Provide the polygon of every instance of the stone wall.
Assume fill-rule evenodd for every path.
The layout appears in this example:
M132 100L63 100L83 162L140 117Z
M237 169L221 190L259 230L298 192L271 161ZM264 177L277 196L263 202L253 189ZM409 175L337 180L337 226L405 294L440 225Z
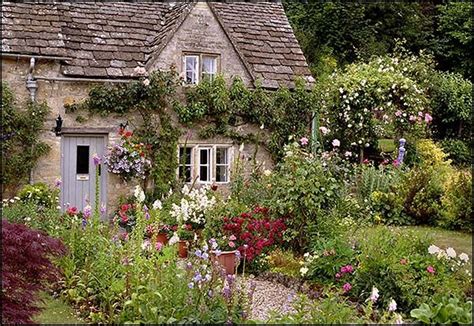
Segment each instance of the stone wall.
M94 83L82 82L38 80L37 101L47 103L51 110L41 134L41 140L50 145L51 149L48 155L40 159L31 176L31 182L45 182L52 185L61 174L61 137L56 136L51 130L55 125L55 120L59 113L63 118L63 128L80 128L81 132L90 133L93 127L108 130L108 139L109 145L118 140L118 134L113 130L118 130L119 124L128 120L139 124L139 116L129 116L111 115L107 117L89 116L87 112L65 113L64 104L74 101L78 102L87 97L89 89ZM3 57L2 62L2 80L8 83L15 95L18 102L25 102L30 96L26 86L26 81L29 64L29 60L24 58L15 59ZM119 197L123 195L129 196L133 191L134 184L124 184L122 180L115 175L109 174L107 185L107 205L109 214L115 208ZM45 60L37 60L34 76L50 78L57 77L63 77L60 72L60 62ZM230 139L220 138L205 140L199 139L197 129L187 130L183 128L183 136L179 139L183 144L186 139L185 133L188 133L188 143L199 144L233 143ZM272 168L272 161L269 154L264 148L260 148L256 156L259 162L265 162L266 168ZM254 145L245 145L241 155L247 160L254 156ZM259 132L258 126L240 126L242 132ZM233 144L234 153L238 153L239 144ZM77 119L79 114L86 120L79 123Z
M184 78L183 65L183 53L194 53L215 54L219 55L220 67L220 71L229 82L235 76L240 76L246 85L251 85L251 77L235 49L216 18L214 14L206 2L197 2L195 6L176 33L172 37L155 61L152 66L155 69L168 70L171 66L175 66L180 76Z

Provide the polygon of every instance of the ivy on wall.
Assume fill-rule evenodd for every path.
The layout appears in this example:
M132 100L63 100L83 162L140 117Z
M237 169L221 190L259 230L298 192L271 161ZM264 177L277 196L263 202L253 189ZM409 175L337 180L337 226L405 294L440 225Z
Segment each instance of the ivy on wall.
M2 166L1 183L3 188L1 193L14 193L23 184L27 182L31 171L40 157L48 153L50 148L46 143L39 141L39 135L44 125L45 119L48 114L49 110L48 106L44 103L36 103L28 101L25 108L21 108L16 105L14 95L8 85L2 81L2 102L1 106L2 110L1 128L2 146Z

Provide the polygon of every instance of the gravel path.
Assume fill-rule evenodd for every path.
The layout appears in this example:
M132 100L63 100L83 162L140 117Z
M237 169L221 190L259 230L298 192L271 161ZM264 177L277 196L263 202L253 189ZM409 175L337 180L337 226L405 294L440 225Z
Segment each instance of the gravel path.
M296 297L296 292L280 284L262 280L255 279L252 281L256 283L255 291L253 296L252 309L252 314L251 318L257 320L266 320L270 316L270 312L272 309L281 313L294 312L291 303Z

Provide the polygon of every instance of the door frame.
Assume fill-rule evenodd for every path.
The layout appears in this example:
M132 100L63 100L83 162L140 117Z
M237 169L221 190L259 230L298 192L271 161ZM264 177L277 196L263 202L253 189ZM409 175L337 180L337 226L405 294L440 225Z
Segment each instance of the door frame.
M65 144L65 137L89 138L93 137L102 138L104 139L104 153L105 155L108 145L109 131L96 130L90 131L78 132L78 128L71 128L72 129L69 133L67 130L61 133L60 150L60 157L61 181L62 179L60 196L61 210L65 211L66 208L63 196L64 188L64 176L65 160L64 156L65 150L64 148ZM108 175L107 170L104 166L103 159L102 157L101 175L104 179L104 186L100 188L101 193L104 197L104 201L106 205L106 209L105 216L107 216L108 207L107 203L108 199ZM92 153L89 154L92 155Z

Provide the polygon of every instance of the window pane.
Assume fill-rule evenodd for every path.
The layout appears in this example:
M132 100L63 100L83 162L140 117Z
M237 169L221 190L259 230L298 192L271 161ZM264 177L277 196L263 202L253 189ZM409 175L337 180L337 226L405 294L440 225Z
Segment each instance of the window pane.
M78 174L89 174L89 146L85 145L78 145L77 148L76 172Z
M226 164L228 163L227 154L227 148L217 148L216 151L216 163L219 164Z
M209 149L201 149L200 152L200 162L201 166L203 164L208 164Z
M198 65L198 58L195 56L187 56L186 55L185 60L186 81L186 82L194 84L197 83Z
M217 166L216 169L216 182L226 182L228 181L227 174L227 166Z
M209 181L208 166L200 166L200 181Z
M208 57L204 56L203 59L203 72L206 73L211 74L215 74L217 69L217 58L215 57Z
M190 165L191 163L191 154L192 148L186 148L180 147L179 152L179 163L182 164Z
M189 166L184 166L186 167L180 166L179 169L179 175L180 179L185 178L185 182L191 182L191 167Z

